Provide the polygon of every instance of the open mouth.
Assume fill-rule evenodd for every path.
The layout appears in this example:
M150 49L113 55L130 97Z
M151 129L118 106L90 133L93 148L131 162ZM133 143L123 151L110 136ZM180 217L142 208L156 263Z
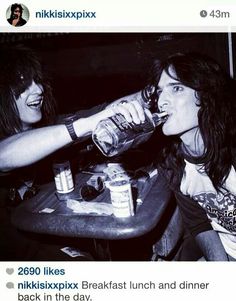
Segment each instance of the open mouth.
M27 102L27 106L29 106L31 108L37 108L41 107L42 101L41 97L40 99L37 99L28 103Z
M162 111L158 114L161 119L163 123L165 123L169 117L169 115L166 111Z

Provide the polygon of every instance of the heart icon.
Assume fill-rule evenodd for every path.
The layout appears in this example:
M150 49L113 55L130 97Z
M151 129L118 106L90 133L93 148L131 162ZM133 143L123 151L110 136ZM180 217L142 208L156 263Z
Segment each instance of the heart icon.
M6 271L6 273L10 275L13 274L14 270L13 268L7 268Z

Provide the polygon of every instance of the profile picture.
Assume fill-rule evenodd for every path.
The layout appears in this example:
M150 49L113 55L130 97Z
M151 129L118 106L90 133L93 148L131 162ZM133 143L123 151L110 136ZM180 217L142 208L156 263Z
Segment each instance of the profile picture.
M7 21L13 26L17 27L24 26L27 22L29 19L29 12L28 8L24 5L19 3L15 3L11 5L10 5L7 10L6 13Z

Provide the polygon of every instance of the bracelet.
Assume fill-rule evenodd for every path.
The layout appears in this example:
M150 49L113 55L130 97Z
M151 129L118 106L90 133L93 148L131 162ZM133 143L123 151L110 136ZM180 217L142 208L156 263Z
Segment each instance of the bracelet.
M66 122L65 125L72 140L73 141L77 140L78 138L78 137L75 132L73 124L73 120L70 120Z

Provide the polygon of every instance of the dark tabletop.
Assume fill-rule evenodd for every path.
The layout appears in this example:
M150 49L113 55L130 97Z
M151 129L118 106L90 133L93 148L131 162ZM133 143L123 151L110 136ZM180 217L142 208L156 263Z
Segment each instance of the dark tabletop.
M170 192L164 188L164 184L161 178L157 175L148 179L136 182L136 195L135 200L140 197L143 202L136 206L135 215L127 218L118 218L112 215L83 214L75 213L67 207L67 198L77 199L79 194L79 187L88 180L91 175L80 173L76 176L75 183L75 190L69 194L64 195L56 193L54 181L40 187L39 193L34 197L27 201L22 202L14 211L12 217L12 221L15 226L22 230L38 233L50 234L67 237L81 237L103 239L113 240L118 239L127 239L141 236L147 233L157 226L168 204L170 197ZM110 203L110 193L107 188L103 193L96 198L96 202L103 202ZM45 213L45 207L55 210L50 213Z

